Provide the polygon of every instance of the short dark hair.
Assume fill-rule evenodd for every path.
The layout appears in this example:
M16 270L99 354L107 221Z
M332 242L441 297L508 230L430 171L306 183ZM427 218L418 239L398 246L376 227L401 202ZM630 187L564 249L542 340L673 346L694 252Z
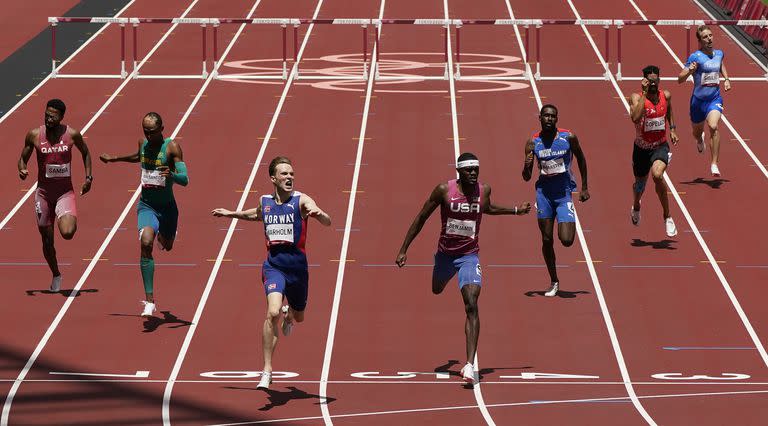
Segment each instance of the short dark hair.
M152 119L156 124L158 128L163 126L163 122L161 117L158 113L154 112L148 112L144 117L144 119L148 118Z
M478 160L478 159L476 155L470 152L461 153L457 160L457 163L462 161L471 160Z
M550 108L554 110L556 115L558 114L558 110L556 106L552 104L544 104L540 110L540 115L543 114L543 111L548 108Z
M658 66L653 65L649 65L642 69L643 76L645 79L648 75L653 74L660 75L660 70Z
M703 32L705 30L710 30L711 32L711 28L707 25L700 25L699 27L698 25L696 32L696 36L698 40L701 40L701 32Z
M285 164L292 165L291 161L289 158L282 156L277 156L271 160L268 170L269 172L269 176L274 176L276 169L276 167L280 164Z
M65 104L62 100L58 99L52 99L47 102L46 108L50 107L55 109L59 111L63 117L66 111L66 106Z

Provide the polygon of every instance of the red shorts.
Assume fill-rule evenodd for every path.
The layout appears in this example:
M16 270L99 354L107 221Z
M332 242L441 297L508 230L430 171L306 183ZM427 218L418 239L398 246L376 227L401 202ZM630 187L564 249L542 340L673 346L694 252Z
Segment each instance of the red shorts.
M53 225L55 219L67 215L77 216L75 197L73 189L69 189L64 192L56 191L48 191L39 187L35 194L35 210L37 218L38 227L45 227Z

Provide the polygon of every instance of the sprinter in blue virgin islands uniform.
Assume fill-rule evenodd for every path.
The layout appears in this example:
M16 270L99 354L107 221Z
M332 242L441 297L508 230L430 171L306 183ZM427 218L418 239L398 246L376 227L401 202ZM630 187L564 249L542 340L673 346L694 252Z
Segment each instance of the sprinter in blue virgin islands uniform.
M720 177L720 171L718 166L720 143L720 135L718 129L718 125L723 109L723 101L720 91L720 80L722 75L724 81L723 86L726 91L731 90L730 80L724 64L724 51L713 49L713 37L711 29L705 25L697 27L696 35L699 43L699 50L691 54L678 77L678 82L682 83L687 80L689 76L693 76L694 88L690 103L690 116L692 124L692 133L697 144L697 148L700 154L705 150L704 137L704 125L708 129L710 136L710 144L711 160L710 171L713 177Z
M551 280L551 287L543 294L548 297L555 297L559 290L559 281L557 275L553 236L555 217L558 223L558 236L564 247L572 246L575 235L575 211L571 194L577 188L571 170L571 160L575 155L581 176L581 191L578 198L583 202L589 200L586 160L577 137L568 130L557 128L558 110L553 104L543 105L540 112L541 131L533 135L527 142L525 148L525 158L522 176L525 181L531 180L534 161L539 165L539 176L536 182L536 203L538 223L542 238L542 252Z
M312 198L293 189L294 173L290 160L285 157L276 157L269 164L269 174L274 187L274 194L261 196L258 207L241 211L231 211L220 208L213 210L213 216L226 217L264 222L268 256L263 265L262 279L267 299L267 316L263 329L263 344L264 366L257 388L268 389L272 375L272 359L278 339L277 327L282 315L282 331L284 335L289 336L294 322L302 322L307 303L308 287L308 266L305 248L308 223L307 219L312 216L325 226L331 226L331 217L318 207ZM283 306L284 297L287 301L287 305Z

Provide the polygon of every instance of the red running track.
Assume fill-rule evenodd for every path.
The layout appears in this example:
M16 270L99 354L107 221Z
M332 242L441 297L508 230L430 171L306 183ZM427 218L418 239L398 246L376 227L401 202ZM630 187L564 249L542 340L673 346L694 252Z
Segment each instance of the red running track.
M168 129L181 125L178 134L190 166L191 186L176 190L182 216L178 243L172 253L158 253L158 320L136 319L140 294L133 206L23 383L12 405L11 423L160 424L163 393L170 393L170 421L174 424L248 423L267 422L322 424L321 395L334 424L678 424L761 424L766 367L679 205L671 201L680 235L666 240L657 202L646 194L641 228L629 225L631 126L620 97L631 93L637 83L621 83L619 94L610 82L455 82L456 118L448 80L409 83L375 82L370 100L361 81L344 86L293 80L255 83L213 81L194 104L202 81L131 81L88 133L93 152L129 150L139 117L149 108L164 112ZM486 218L482 244L486 283L480 303L483 328L477 359L484 379L478 393L462 387L455 376L464 360L462 303L453 284L439 297L429 291L431 260L437 236L437 219L433 216L409 252L409 267L398 270L392 262L410 221L435 183L452 178L456 150L477 152L484 164L481 179L494 187L494 201L505 205L533 199L533 186L519 179L523 142L538 126L534 84L543 99L560 107L561 125L579 134L589 160L591 201L577 206L585 237L569 248L556 247L564 297L547 299L540 296L548 281L540 256L540 240L533 216ZM310 224L309 248L312 285L307 321L280 343L274 368L299 375L276 380L269 392L256 391L256 377L238 378L261 369L260 329L265 315L258 267L264 259L260 224L238 222L229 241L226 221L207 216L213 206L235 207L248 188L247 207L268 190L265 162L279 153L291 156L297 170L298 188L312 195L335 220L330 228ZM764 342L766 317L759 307L760 236L732 229L744 216L713 207L740 203L748 184L763 185L765 177L736 143L724 143L721 166L727 175L717 182L705 175L706 161L693 150L686 118L688 85L672 86L681 137L669 174L693 220L750 322ZM131 199L136 168L96 164L98 186L80 201L81 227L75 242L57 245L70 285L84 272L88 262ZM57 295L26 296L29 277L46 284L46 267L2 266L13 284L3 308L23 328L3 340L3 377L11 381L17 376L63 300ZM416 61L436 65L406 72L441 75L442 41L438 27L384 26L381 58L389 73ZM603 68L581 27L547 27L544 33L544 75L599 75ZM502 55L500 67L521 70L519 44L511 27L462 29L463 76L488 74L487 55ZM302 74L338 66L339 54L359 54L359 27L316 26L308 36L301 62ZM438 18L464 18L510 18L505 2L430 1L422 2L386 1L382 16ZM284 3L262 0L255 16L378 17L382 3L331 0ZM148 72L196 72L199 31L177 30L147 65ZM279 31L248 26L229 55L223 72L253 65L256 58L279 58ZM28 262L39 261L37 237L22 210L13 217L0 258ZM667 76L676 73L676 64L660 44L652 50L644 46L656 37L645 27L625 32L625 51L644 51L645 57L626 59L625 76L655 58ZM515 18L574 18L568 2L549 0L535 4L511 0ZM190 16L245 16L253 3L200 1ZM573 5L582 18L635 17L631 3L615 2L600 9L578 0ZM10 138L23 133L40 111L30 101L0 127ZM148 371L147 379L86 381L70 376L51 376L50 371L125 374ZM759 69L736 64L744 58L733 46L726 51L732 75L757 74ZM759 129L735 111L733 123L741 136L756 141ZM725 103L745 108L747 91L736 83ZM639 401L630 402L619 365L623 358ZM81 54L105 55L109 34ZM700 16L696 8L664 5L681 17ZM128 15L161 15L147 2ZM9 209L18 199L18 189L1 194ZM83 92L76 81L56 82L62 89ZM612 343L605 317L610 313L618 340ZM589 274L584 249L589 248L597 281ZM602 289L609 312L601 310L597 288ZM180 2L166 16L179 15L188 4ZM92 109L100 108L101 96L91 96ZM237 27L225 27L226 45ZM726 381L728 372L750 376ZM536 372L580 375L544 377ZM104 81L106 94L118 85ZM327 394L320 383L328 372ZM696 351L692 347L731 347ZM594 41L602 47L602 28ZM180 123L188 106L193 114ZM723 140L733 138L723 126Z

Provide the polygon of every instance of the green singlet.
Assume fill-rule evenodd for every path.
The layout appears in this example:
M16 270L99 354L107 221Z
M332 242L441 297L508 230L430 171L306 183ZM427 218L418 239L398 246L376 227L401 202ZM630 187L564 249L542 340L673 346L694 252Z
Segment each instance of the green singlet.
M159 148L150 145L145 138L140 150L141 178L142 187L141 192L141 200L153 206L165 205L174 200L173 189L173 179L160 177L157 166L168 166L167 149L167 145L173 140L167 137Z

